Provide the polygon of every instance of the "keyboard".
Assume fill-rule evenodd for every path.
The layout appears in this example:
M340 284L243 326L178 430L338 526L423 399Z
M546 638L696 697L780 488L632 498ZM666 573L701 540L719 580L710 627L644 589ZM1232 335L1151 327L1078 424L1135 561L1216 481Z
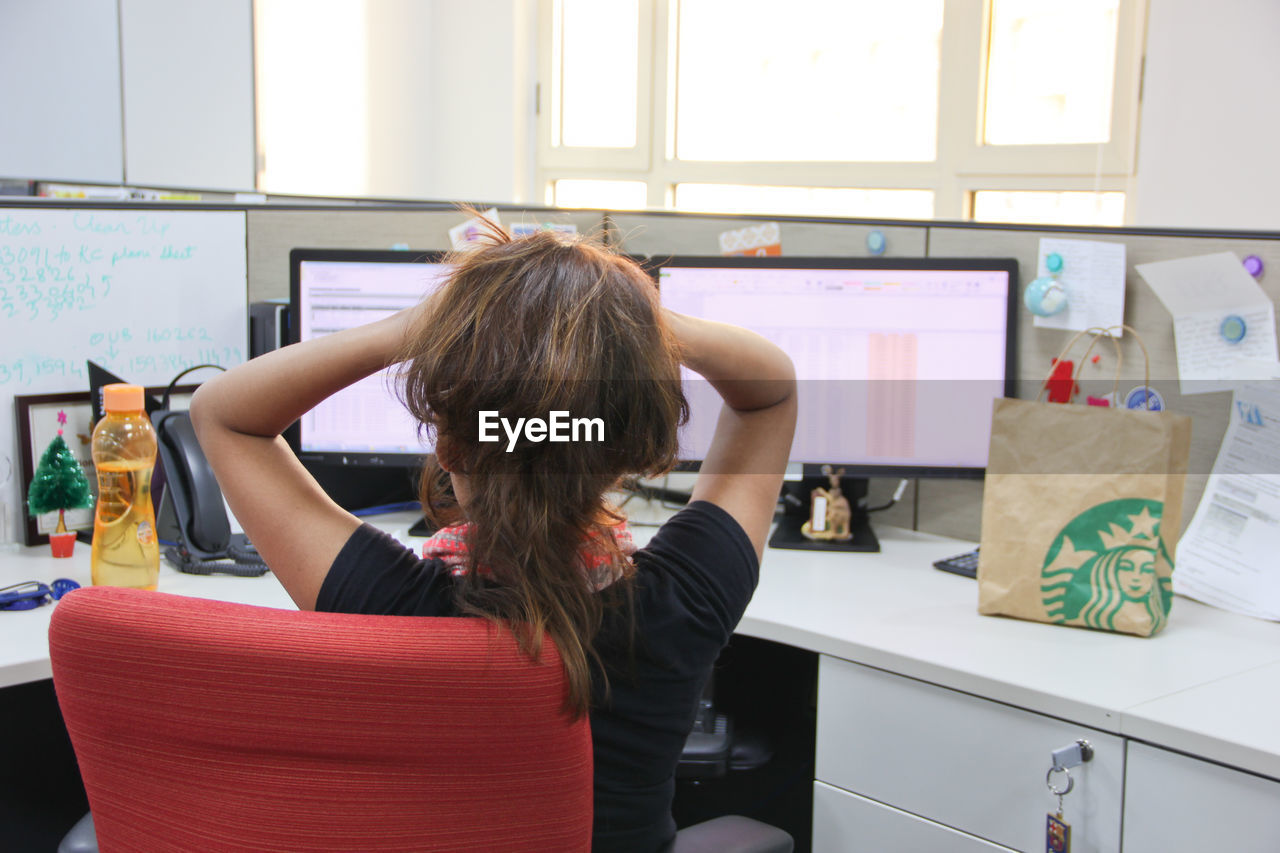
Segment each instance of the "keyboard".
M978 548L973 551L936 561L933 564L935 568L971 578L976 578L979 555Z

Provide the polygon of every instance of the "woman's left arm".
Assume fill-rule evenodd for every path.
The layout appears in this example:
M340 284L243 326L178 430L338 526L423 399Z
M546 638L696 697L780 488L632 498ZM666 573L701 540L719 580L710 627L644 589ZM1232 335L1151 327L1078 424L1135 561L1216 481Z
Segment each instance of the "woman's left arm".
M281 435L286 428L326 397L392 364L403 343L416 309L408 309L385 319L265 354L203 383L191 401L191 418L202 448L233 513L276 576L301 610L314 609L317 594L334 560L360 521L333 502L291 451Z

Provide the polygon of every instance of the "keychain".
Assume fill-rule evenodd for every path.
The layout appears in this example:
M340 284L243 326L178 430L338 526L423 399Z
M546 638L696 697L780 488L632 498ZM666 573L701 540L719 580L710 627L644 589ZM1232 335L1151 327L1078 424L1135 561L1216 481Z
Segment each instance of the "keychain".
M1071 776L1069 768L1079 766L1091 760L1095 751L1088 741L1081 739L1051 752L1052 764L1046 776L1046 784L1052 794L1057 797L1058 804L1056 813L1049 813L1046 818L1046 853L1070 853L1071 839L1071 826L1065 821L1063 811L1063 798L1072 791L1075 779ZM1054 785L1054 773L1061 773L1065 775L1065 785L1060 789Z
M1064 819L1063 810L1063 797L1073 789L1074 781L1066 767L1051 767L1046 776L1046 784L1051 792L1057 797L1058 805L1056 813L1049 813L1046 818L1046 853L1070 853L1071 827ZM1060 790L1053 785L1053 776L1057 771L1066 775L1066 786Z

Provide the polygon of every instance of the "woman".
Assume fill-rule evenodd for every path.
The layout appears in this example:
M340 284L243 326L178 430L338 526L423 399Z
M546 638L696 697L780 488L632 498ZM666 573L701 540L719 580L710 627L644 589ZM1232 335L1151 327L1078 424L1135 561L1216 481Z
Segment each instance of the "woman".
M545 232L513 241L494 226L485 246L450 258L454 271L440 289L418 306L383 320L270 353L206 382L192 401L192 420L231 508L300 609L419 615L479 615L507 621L531 655L546 635L556 643L568 674L570 712L590 714L595 756L595 849L655 851L671 841L674 771L705 680L751 598L794 430L795 386L792 363L780 349L747 330L673 314L660 308L652 282L633 262L585 242ZM437 458L453 490L442 500L424 473L424 506L456 527L463 561L425 560L332 503L280 438L281 431L322 399L348 385L399 362L405 405L436 438ZM623 475L661 473L675 461L677 426L687 410L679 385L680 362L707 378L725 402L689 505L656 533L648 546L632 553L605 494ZM483 429L483 420L547 419L552 411L603 422L602 441L552 442Z

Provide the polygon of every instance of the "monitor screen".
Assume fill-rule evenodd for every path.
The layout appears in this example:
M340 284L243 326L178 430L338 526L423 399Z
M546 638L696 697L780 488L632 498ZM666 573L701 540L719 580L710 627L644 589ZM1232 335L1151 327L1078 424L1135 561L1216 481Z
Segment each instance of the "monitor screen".
M799 414L791 456L793 462L841 464L850 476L980 476L986 464L993 399L1013 395L1017 264L1011 259L906 259L673 257L651 261L664 305L678 312L750 328L774 342L790 355L797 369ZM706 455L721 402L709 384L685 374L692 415L681 436L681 457L694 462Z
M305 341L380 319L419 302L447 273L448 267L440 262L440 253L400 251L295 249L291 253L291 317L293 341ZM418 434L417 422L397 398L392 371L386 369L332 395L302 417L288 437L301 459L332 465L419 466L422 455L433 451L431 444Z

